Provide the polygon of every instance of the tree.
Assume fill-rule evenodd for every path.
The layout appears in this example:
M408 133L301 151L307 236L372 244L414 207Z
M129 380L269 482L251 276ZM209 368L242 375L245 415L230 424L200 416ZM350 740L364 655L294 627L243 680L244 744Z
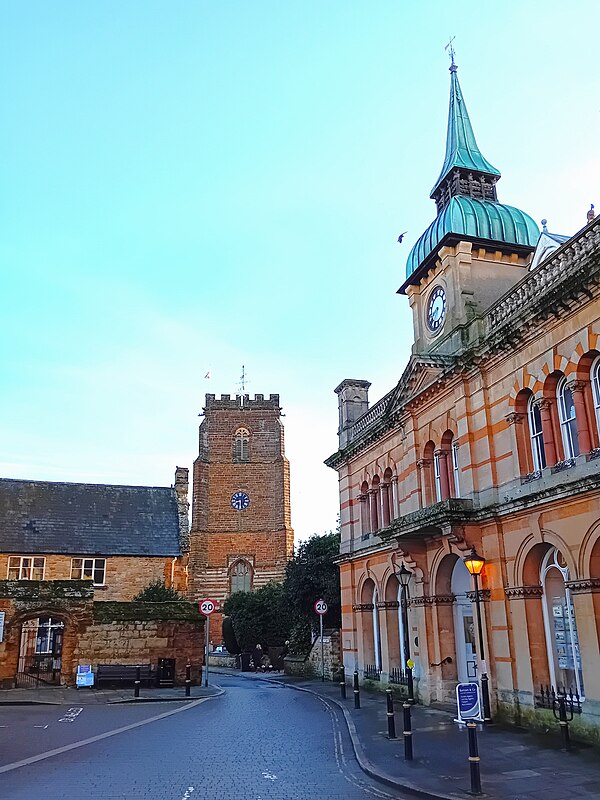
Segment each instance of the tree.
M315 621L314 602L321 597L327 602L329 608L323 623L328 627L341 627L341 610L339 568L335 561L339 556L340 536L339 531L321 535L316 534L307 540L299 544L292 560L287 565L284 586L286 598L297 622L303 620Z
M170 602L185 601L186 599L183 594L170 587L167 587L164 582L159 579L152 582L142 590L134 597L134 601L153 602Z
M270 583L255 592L236 592L226 599L223 605L224 614L231 617L235 637L243 651L249 652L259 643L265 650L269 647L282 646L288 638L293 621L283 586L275 583Z

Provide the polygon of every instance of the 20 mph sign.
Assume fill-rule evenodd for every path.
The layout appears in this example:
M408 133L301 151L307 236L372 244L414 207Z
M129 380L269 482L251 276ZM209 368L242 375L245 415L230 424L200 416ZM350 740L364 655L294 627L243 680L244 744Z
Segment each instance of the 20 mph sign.
M211 615L215 610L216 606L215 602L209 599L204 600L200 601L199 608L201 613L207 617Z
M315 602L314 607L315 612L320 615L326 614L328 610L328 605L324 600L320 599Z

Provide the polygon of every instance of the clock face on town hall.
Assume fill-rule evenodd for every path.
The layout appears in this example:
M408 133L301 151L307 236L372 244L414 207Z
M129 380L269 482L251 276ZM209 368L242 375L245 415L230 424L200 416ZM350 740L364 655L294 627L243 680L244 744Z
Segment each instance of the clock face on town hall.
M446 312L446 297L444 289L439 285L432 291L427 308L427 325L432 332L437 332L441 327L444 321Z
M240 511L244 510L248 508L250 503L250 499L247 493L240 491L233 493L231 500L231 505L235 510Z

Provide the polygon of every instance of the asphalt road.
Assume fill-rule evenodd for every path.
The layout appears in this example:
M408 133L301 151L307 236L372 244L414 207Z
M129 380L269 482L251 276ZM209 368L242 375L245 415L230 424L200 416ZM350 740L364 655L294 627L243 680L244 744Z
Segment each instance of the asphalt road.
M386 800L402 796L368 778L356 764L346 727L336 711L311 695L278 685L235 677L215 676L216 681L227 691L224 696L188 705L176 703L115 706L86 706L79 712L66 706L2 707L0 716L0 754L0 798L14 800L113 800L328 800ZM60 749L104 734L104 737L71 749ZM20 762L54 751L50 757L16 766ZM135 726L107 736L110 731Z

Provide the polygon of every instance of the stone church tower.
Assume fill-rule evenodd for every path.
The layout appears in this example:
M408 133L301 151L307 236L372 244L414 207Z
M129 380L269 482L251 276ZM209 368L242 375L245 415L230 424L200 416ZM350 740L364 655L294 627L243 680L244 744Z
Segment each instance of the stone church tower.
M204 417L199 430L199 455L194 464L192 523L190 538L189 593L194 600L205 597L215 600L218 607L233 591L250 591L261 587L270 581L283 581L286 563L293 556L293 531L291 527L289 463L284 454L284 438L278 394L271 394L267 399L259 393L255 397L222 395L219 400L212 394L206 394ZM216 645L221 639L221 622L219 613L211 617L211 639Z

